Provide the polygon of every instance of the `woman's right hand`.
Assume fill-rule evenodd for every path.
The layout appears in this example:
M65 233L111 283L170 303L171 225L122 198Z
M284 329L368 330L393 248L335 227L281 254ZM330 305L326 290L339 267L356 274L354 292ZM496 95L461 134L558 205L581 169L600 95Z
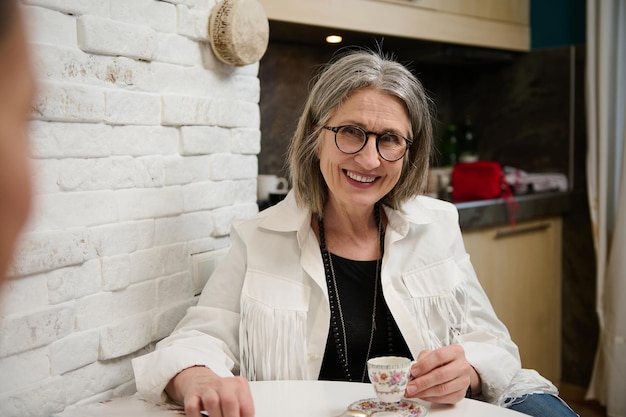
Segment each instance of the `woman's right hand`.
M247 380L242 377L220 377L208 368L201 366L195 366L186 369L177 374L167 385L165 391L174 401L184 405L185 412L188 417L201 417L200 411L204 410L212 417L254 417L254 407L249 385Z

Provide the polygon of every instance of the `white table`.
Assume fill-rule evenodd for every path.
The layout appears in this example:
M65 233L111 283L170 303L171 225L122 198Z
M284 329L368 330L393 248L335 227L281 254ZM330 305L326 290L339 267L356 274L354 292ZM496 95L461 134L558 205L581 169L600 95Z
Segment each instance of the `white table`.
M348 405L358 400L376 397L371 384L328 381L264 381L250 383L255 403L255 417L335 417L342 413ZM181 412L166 406L159 406L145 402L136 396L119 398L66 411L54 417L118 417L122 416L143 417L180 417ZM510 417L523 416L523 414L475 400L465 399L453 406L432 405L428 403L422 403L429 409L427 417Z

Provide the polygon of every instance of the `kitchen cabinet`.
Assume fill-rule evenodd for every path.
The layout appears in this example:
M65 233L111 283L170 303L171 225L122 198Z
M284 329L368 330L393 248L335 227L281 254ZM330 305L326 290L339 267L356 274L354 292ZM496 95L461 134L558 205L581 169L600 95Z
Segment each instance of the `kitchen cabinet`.
M270 20L303 25L323 27L392 36L455 44L519 51L528 51L530 47L529 0L340 0L260 0ZM294 40L298 36L294 32Z
M560 382L561 368L561 236L562 221L560 217L551 217L529 221L521 222L513 227L505 226L463 230L463 239L478 277L493 306L496 313L508 328L512 338L519 348L523 367L534 369L556 384Z
M525 25L528 25L530 21L529 17L530 9L528 0L377 0L382 1L391 2L436 10L440 12L447 13L465 15L490 20L497 20Z

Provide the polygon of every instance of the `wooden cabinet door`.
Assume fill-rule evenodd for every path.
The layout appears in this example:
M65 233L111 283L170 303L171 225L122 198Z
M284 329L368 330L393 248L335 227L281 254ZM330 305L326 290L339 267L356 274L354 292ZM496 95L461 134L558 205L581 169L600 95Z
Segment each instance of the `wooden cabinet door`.
M440 0L439 7L443 12L462 14L487 19L514 23L528 26L529 22L530 5L528 0Z
M478 277L498 316L508 328L512 338L519 348L523 367L534 369L556 384L559 384L561 365L560 361L561 339L561 218L553 218L521 223L513 227L496 227L468 231L463 233L465 244Z
M529 25L530 4L528 0L378 0L381 1L390 2L414 6L427 9L431 9L446 13L463 15L475 17L483 19L513 23L523 25Z

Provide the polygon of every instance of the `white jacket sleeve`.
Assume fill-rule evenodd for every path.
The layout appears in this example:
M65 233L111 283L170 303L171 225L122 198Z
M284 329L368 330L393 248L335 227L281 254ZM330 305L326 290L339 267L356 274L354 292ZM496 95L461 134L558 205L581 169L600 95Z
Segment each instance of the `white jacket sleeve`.
M234 226L231 235L231 247L229 252L216 269L207 282L196 306L189 308L185 316L170 335L156 345L155 351L132 360L138 393L148 401L161 402L168 400L164 390L168 382L178 373L187 368L194 366L205 366L222 376L231 376L239 370L239 343L238 339L240 318L240 298L246 265L246 248Z
M435 349L452 344L459 344L464 348L466 357L481 377L483 395L488 402L494 402L505 389L521 367L518 349L511 339L507 329L497 317L486 295L477 278L464 245L456 207L449 203L421 196L405 204L403 212L387 210L389 221L388 232L389 248L386 254L388 262L383 264L392 280L397 277L397 296L390 285L388 290L390 309L397 304L395 318L415 358L422 349ZM412 320L407 323L403 316L406 311Z

